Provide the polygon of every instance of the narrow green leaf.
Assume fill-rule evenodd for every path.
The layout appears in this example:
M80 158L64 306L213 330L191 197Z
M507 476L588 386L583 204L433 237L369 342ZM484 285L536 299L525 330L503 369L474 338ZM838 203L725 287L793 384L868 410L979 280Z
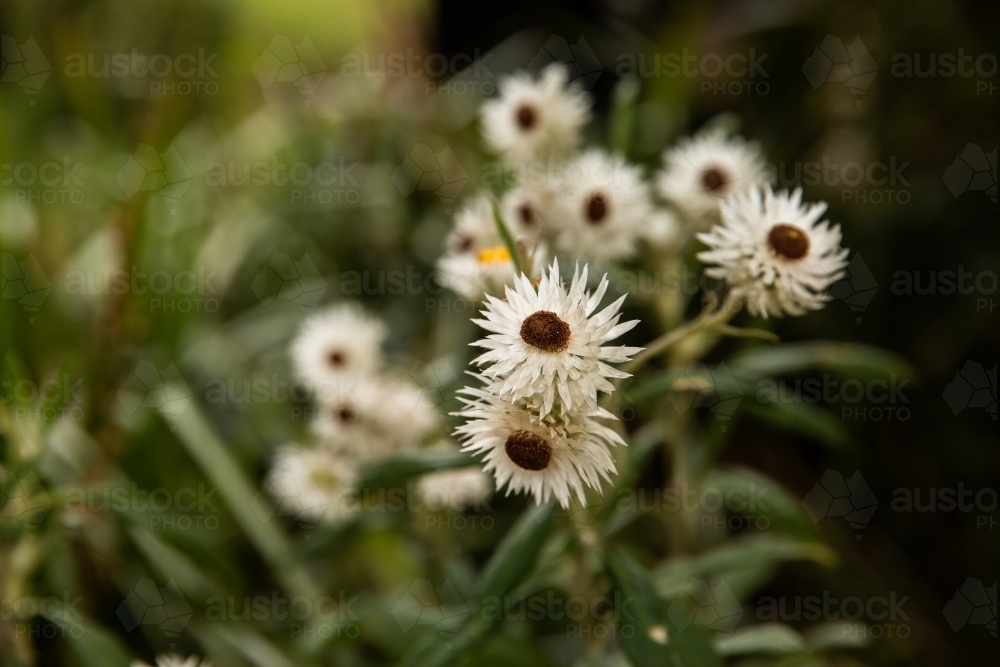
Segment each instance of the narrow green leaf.
M718 492L722 498L726 498L729 509L742 516L760 518L760 527L790 535L804 541L811 541L816 539L815 524L804 511L800 499L775 480L756 470L740 466L732 466L724 469L714 469L707 476L705 486Z
M468 453L457 450L430 448L401 453L375 466L367 472L359 485L359 489L381 488L399 485L413 477L434 471L482 465Z
M836 450L842 450L850 444L850 436L843 423L836 418L830 411L806 402L792 402L778 401L761 403L754 401L747 401L743 407L749 412L776 428L805 435Z
M654 570L652 576L657 591L664 595L675 595L684 589L693 578L702 578L791 561L812 561L828 566L835 564L837 559L835 552L823 545L815 542L806 542L775 534L760 534L734 540L695 556L671 559Z
M106 630L92 620L84 616L77 610L65 610L60 607L54 608L42 605L42 615L52 623L60 628L60 636L64 637L71 651L84 667L130 667L132 659L128 652L115 635Z
M516 275L521 275L523 271L520 255L514 238L504 220L498 203L495 198L491 198L491 204L495 222L499 235L506 246L511 256L514 266Z
M533 507L524 512L497 547L481 573L476 588L476 604L480 604L485 598L502 596L508 593L530 570L543 544L553 527L552 516L554 504L551 502Z
M788 654L802 652L806 647L806 642L800 634L788 626L778 623L766 623L734 631L731 635L718 638L713 642L713 647L718 654L725 656L756 654Z
M609 143L611 150L627 155L634 132L635 120L635 109L641 89L638 79L633 77L620 79L615 86L612 95L612 107L609 131Z
M689 625L682 629L671 618L667 601L658 595L650 577L636 561L620 549L610 549L606 556L606 562L610 573L623 599L622 608L617 610L622 648L636 667L721 667L722 663L712 649L708 638L697 625Z
M727 362L734 374L753 379L771 376L777 376L817 369L831 371L845 377L862 380L888 377L893 375L903 378L914 377L914 370L908 361L898 355L877 347L859 344L830 341L813 342L751 347L737 353Z
M275 519L275 512L263 494L257 492L204 417L198 405L192 401L180 415L171 418L178 437L190 455L217 488L237 522L263 557L271 566L275 575L289 593L310 599L321 594L321 589L313 581L295 555L288 540ZM184 391L173 386L174 395L184 395Z

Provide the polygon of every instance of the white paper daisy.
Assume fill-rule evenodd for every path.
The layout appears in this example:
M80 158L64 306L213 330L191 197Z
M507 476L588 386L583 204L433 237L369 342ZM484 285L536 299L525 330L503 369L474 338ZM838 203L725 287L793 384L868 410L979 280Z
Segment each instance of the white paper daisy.
M437 266L442 284L467 299L477 300L489 293L496 294L501 293L504 285L512 282L514 275L514 265L510 252L499 236L493 214L491 203L487 195L481 194L465 204L455 215L455 225L446 242L447 251L438 261Z
M463 441L463 450L484 456L484 471L494 473L497 489L507 486L507 494L525 492L533 495L537 503L547 502L552 496L564 507L568 507L573 495L583 504L585 487L600 490L602 481L608 481L615 470L609 447L625 443L614 431L599 423L597 419L614 419L611 414L602 409L553 413L541 418L534 412L482 389L467 388L460 391L465 409L455 414L469 419L454 432Z
M344 375L370 374L378 370L382 362L382 346L387 335L385 324L364 312L360 306L352 303L345 303L332 306L306 319L291 346L291 356L295 373L299 380L316 393L321 393L327 385L336 385Z
M569 164L560 177L559 195L555 198L557 211L554 217L559 228L555 249L575 257L599 262L618 261L635 256L637 241L649 221L651 208L648 189L639 167L627 164L623 158L611 155L599 149L591 149L579 156Z
M329 392L317 404L317 415L310 425L327 447L360 463L371 463L419 445L424 438L437 424L437 413L421 388L405 378L353 377L344 379L334 391Z
M489 476L479 467L465 468L440 471L422 476L418 482L417 489L424 504L433 511L445 509L457 512L482 505L491 492L491 482Z
M350 516L357 508L357 503L353 495L357 481L357 472L353 464L341 455L324 448L307 449L295 446L285 446L278 450L266 478L264 487L277 504L279 515L292 517L298 521L309 524L336 521Z
M516 164L533 160L568 155L579 145L581 130L590 118L590 98L579 86L569 85L569 73L563 65L551 64L544 69L537 81L524 72L502 78L499 84L500 96L484 103L481 109L483 138L490 148L499 153L509 162Z
M843 276L848 250L840 248L841 234L839 226L819 220L828 207L825 202L808 205L801 204L801 189L776 193L769 186L764 190L757 188L734 196L722 204L722 224L697 237L711 249L697 254L700 261L713 265L704 270L708 276L725 280L735 295L745 300L749 313L762 316L801 315L808 311L820 309L830 299L825 290Z
M668 251L678 248L681 241L681 225L676 216L673 212L660 209L651 213L640 229L640 236L651 246L660 251Z
M500 201L500 207L505 222L516 239L525 238L535 241L553 228L553 203L554 195L550 188L543 185L518 185L507 192Z
M588 268L577 269L567 291L559 274L558 262L554 261L548 272L542 275L536 288L523 274L506 291L506 301L488 296L482 319L473 321L492 334L472 344L489 350L472 362L483 367L483 375L489 378L495 393L512 401L531 400L543 416L548 414L558 400L564 410L591 409L596 405L598 391L613 392L613 386L607 378L623 378L629 375L607 364L625 362L642 348L605 345L634 327L638 320L621 323L619 311L625 296L594 314L609 285L605 275L593 295L586 291Z
M770 176L758 145L737 137L727 138L723 132L706 131L680 141L678 145L664 152L663 159L664 167L658 178L659 193L695 221L717 217L721 201L736 194L770 182Z

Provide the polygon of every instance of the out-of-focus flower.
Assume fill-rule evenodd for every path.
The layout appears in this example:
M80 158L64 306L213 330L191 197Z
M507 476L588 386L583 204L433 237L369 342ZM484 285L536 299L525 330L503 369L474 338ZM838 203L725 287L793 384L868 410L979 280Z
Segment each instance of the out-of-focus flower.
M677 248L681 240L681 226L676 216L673 212L660 209L653 212L642 223L639 230L639 235L654 248L660 251L671 250Z
M294 515L299 520L312 522L327 521L336 521L352 514L357 508L351 497L357 482L357 472L353 464L342 455L324 448L307 449L295 446L286 446L279 449L275 456L265 481L265 487L282 507L282 513Z
M659 193L696 222L717 219L720 203L731 196L771 182L762 153L758 145L738 137L727 138L724 133L717 131L706 131L680 141L678 145L664 152L663 169L658 178Z
M642 348L605 345L634 327L639 321L620 323L618 311L625 296L594 314L609 285L606 275L592 295L586 291L588 268L577 269L567 290L559 274L558 262L554 261L547 273L540 278L537 288L523 274L506 293L506 300L488 297L482 319L473 321L491 333L473 344L489 350L473 361L483 369L497 395L513 401L529 400L542 416L548 414L558 400L562 410L593 409L596 405L598 391L613 392L613 386L606 378L625 378L627 374L610 366L607 362L625 362Z
M574 159L562 174L559 192L555 199L557 210L554 217L559 228L556 249L575 257L601 262L623 260L634 256L639 235L651 212L648 189L639 167L627 164L623 158L609 154L599 149L591 149Z
M461 391L465 409L455 414L469 419L454 432L463 442L463 450L484 456L485 472L493 471L498 489L506 486L508 495L512 492L529 492L539 504L553 497L564 507L568 508L572 495L584 504L584 486L600 489L602 480L607 481L616 468L608 448L624 443L613 430L599 423L597 419L615 419L611 414L600 408L576 411L557 410L541 418L528 404L508 401L485 389L467 388Z
M360 306L352 303L345 303L333 306L306 319L291 347L291 355L294 369L298 378L317 394L322 394L328 387L337 385L344 376L375 373L382 365L382 346L387 334L385 324L364 312Z
M432 509L444 508L457 512L482 504L491 493L491 483L488 475L480 468L475 467L440 471L422 476L417 485L418 492L426 505Z
M437 261L442 284L469 300L479 300L486 294L501 294L504 286L514 280L514 264L509 250L500 237L493 214L492 205L487 195L480 194L460 209L455 215L455 226L447 240L447 253Z
M553 224L553 194L550 188L540 185L527 185L523 184L514 187L505 194L501 200L500 207L505 221L515 238L527 238L533 240L540 238L545 232L551 231Z
M341 383L336 390L328 393L318 403L317 417L312 423L313 430L331 450L341 453L360 463L369 463L418 446L423 438L437 424L437 415L433 406L420 387L405 378L373 377L351 377Z
M722 204L722 224L697 237L711 249L697 254L700 260L711 265L704 271L708 276L725 280L735 295L743 299L750 313L762 316L801 315L808 311L820 309L829 299L826 290L844 275L848 250L840 248L841 234L839 226L819 220L828 207L825 202L808 205L801 204L801 189L776 193L768 185L765 189L755 188L731 198Z
M591 102L588 95L577 86L568 84L569 74L563 65L551 64L544 69L537 81L522 72L502 79L499 84L500 96L484 103L481 109L481 116L483 136L489 147L502 155L506 161L515 164L535 160L568 155L579 145L581 128L589 121Z

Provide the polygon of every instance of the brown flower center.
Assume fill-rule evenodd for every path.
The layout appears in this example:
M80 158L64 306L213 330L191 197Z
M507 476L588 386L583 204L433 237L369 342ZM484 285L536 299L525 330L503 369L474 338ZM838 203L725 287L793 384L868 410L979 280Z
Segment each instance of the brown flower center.
M346 356L341 350L330 350L327 355L327 361L329 365L336 368L343 367L346 363Z
M517 109L516 116L518 125L524 130L530 130L537 124L537 113L534 107L527 104L523 104Z
M535 212L529 204L525 203L518 208L518 213L523 224L527 226L532 226L535 221Z
M559 318L555 313L548 311L538 311L525 318L520 328L520 336L525 343L547 352L559 352L565 350L568 346L571 334L571 330L568 324Z
M701 176L702 187L707 191L716 194L722 194L722 193L729 181L725 172L713 167L703 172Z
M588 199L585 209L587 218L590 223L596 225L602 223L607 216L608 210L607 199L603 193L596 193Z
M809 252L810 242L808 235L801 229L792 225L781 223L774 226L768 234L768 243L774 253L779 256L789 260L799 260Z
M510 460L523 469L531 471L540 471L545 469L549 466L551 458L551 448L545 440L536 434L525 431L515 431L508 436L505 445L505 451Z
M348 424L355 421L358 416L357 411L352 407L348 405L340 406L336 411L336 415L339 421L343 424Z

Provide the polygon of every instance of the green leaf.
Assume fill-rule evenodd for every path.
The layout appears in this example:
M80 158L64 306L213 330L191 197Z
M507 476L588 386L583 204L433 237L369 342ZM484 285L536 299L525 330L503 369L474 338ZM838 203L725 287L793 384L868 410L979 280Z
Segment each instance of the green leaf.
M770 425L783 430L794 432L810 437L837 450L842 450L850 444L850 437L846 428L831 412L806 402L794 402L780 401L760 403L748 401L743 407L748 411Z
M871 634L864 623L846 623L838 621L825 623L811 627L804 633L807 646L812 651L818 651L833 648L858 648L866 646L870 642Z
M623 608L616 611L619 621L622 648L636 667L721 667L722 663L711 647L708 638L697 625L689 625L682 630L669 615L667 601L656 594L652 580L642 567L621 549L610 549L606 555L606 563L616 586L624 599Z
M893 375L904 378L913 377L915 373L908 361L896 354L873 346L851 343L828 341L750 347L737 353L727 362L733 373L746 378L755 379L771 376L777 376L818 369L831 371L848 378L863 380L887 377Z
M478 611L485 600L491 598L501 598L506 595L522 580L530 574L536 559L553 527L553 502L526 510L496 548L480 574L470 606L472 612L450 643L442 643L436 635L428 633L414 644L401 661L401 667L439 667L448 664L487 640L497 621L483 617Z
M477 605L487 598L504 596L529 572L553 526L552 515L555 504L551 502L533 507L524 512L497 547L481 573L475 591Z
M416 476L435 471L480 465L469 453L457 450L428 448L399 454L375 466L366 473L359 485L360 490L397 486Z
M54 609L42 604L42 615L52 623L60 628L60 636L64 637L70 649L84 667L130 667L132 659L128 652L115 635L109 632L76 610L63 610L60 606Z
M802 636L790 627L777 623L767 623L738 630L727 636L716 639L713 643L713 647L718 654L725 656L766 653L771 654L786 654L802 652L806 647L806 643Z
M274 510L262 493L257 492L204 417L198 405L192 402L172 422L180 441L205 474L217 488L237 522L272 569L276 577L291 594L311 599L322 594L321 588L312 579L296 557L287 538L278 525ZM185 395L183 391L173 386L174 395Z
M703 578L765 566L769 566L791 561L812 561L828 566L835 565L837 558L835 553L824 545L814 542L806 542L775 534L760 534L734 540L713 549L694 556L675 558L656 568L652 574L657 591L664 595L671 596L683 590L693 578Z
M499 235L506 246L511 256L514 266L516 275L521 275L523 272L520 255L514 238L504 220L498 203L495 198L491 198L491 204L495 222Z
M733 513L767 522L766 528L791 535L803 540L813 540L816 536L815 524L805 512L799 499L775 480L753 469L739 466L733 466L723 469L715 469L710 472L705 482L705 487L716 490L728 501L724 505Z
M638 78L630 77L620 79L612 91L612 106L609 131L609 145L612 150L627 156L634 131L635 121L635 110L641 88Z

